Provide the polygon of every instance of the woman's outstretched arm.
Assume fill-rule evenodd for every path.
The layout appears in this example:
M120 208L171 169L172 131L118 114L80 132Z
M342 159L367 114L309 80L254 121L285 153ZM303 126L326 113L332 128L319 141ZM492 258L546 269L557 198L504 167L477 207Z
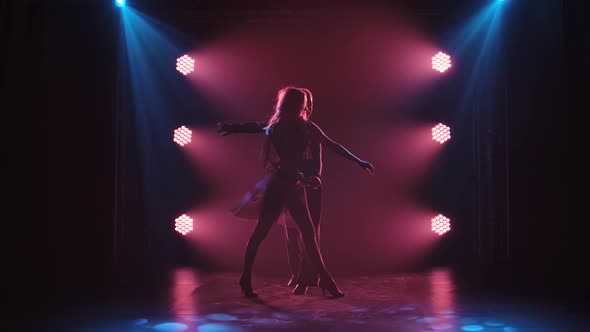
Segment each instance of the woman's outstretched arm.
M311 128L313 138L319 143L324 145L341 156L352 161L356 163L361 167L370 173L373 173L374 167L370 163L363 160L354 155L354 154L345 148L345 147L329 138L316 124L311 121L309 121Z
M234 123L221 122L217 124L217 132L224 136L234 133L264 133L264 129L267 125L267 122L260 122Z

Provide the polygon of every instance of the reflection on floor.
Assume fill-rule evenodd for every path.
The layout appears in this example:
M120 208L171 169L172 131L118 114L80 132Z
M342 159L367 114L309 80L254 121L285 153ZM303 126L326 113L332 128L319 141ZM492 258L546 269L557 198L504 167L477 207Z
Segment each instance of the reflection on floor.
M589 331L582 323L583 317L568 314L567 308L544 303L528 303L521 301L467 295L459 291L450 273L445 270L437 270L427 274L414 274L341 278L336 281L346 296L337 300L323 297L319 288L311 288L305 296L292 296L285 280L255 276L253 283L256 291L261 295L256 299L247 299L240 296L237 274L224 274L202 275L192 270L181 269L175 271L169 287L158 296L150 298L127 299L93 309L93 313L78 317L66 315L46 324L47 331L189 331L212 332L265 331L400 331L405 332L426 331Z

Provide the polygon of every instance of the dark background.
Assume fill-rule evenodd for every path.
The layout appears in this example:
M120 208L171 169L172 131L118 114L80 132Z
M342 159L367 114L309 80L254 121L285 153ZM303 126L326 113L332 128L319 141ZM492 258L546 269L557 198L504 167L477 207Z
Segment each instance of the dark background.
M118 10L111 2L54 1L42 3L35 1L6 2L2 9L4 38L11 46L4 53L3 82L11 82L7 100L19 101L20 109L36 113L36 129L31 154L33 158L33 196L30 246L33 250L31 265L41 300L58 297L65 301L105 295L112 284L122 278L121 270L143 270L147 279L157 279L163 262L149 262L149 249L143 259L113 263L113 220L115 197L114 123L116 107L115 83L117 78ZM586 212L582 185L584 168L581 161L587 148L582 118L586 109L582 85L587 55L582 52L588 41L582 30L582 11L571 1L544 2L511 0L508 67L509 107L509 209L510 230L501 227L483 234L472 253L457 255L461 260L449 258L459 249L451 244L444 245L446 259L433 256L433 263L453 265L471 281L520 287L524 285L533 292L543 292L581 298L584 292L574 291L588 276L582 272L586 261ZM408 1L397 4L420 13L444 13L458 15L470 1ZM504 173L499 172L481 190L492 197L482 208L487 212L505 209ZM500 142L492 145L491 153L504 163L503 129L501 125L492 137ZM207 2L170 1L166 5L207 10ZM128 215L141 218L141 201L135 201ZM158 3L154 1L135 1L147 10L157 11ZM313 6L302 2L283 2L284 7ZM174 11L165 11L161 18L166 21L174 16ZM494 228L494 220L483 220L483 226ZM471 232L456 241L473 241ZM146 242L139 234L135 240L139 246ZM204 34L213 35L217 27L213 25ZM505 217L497 216L497 224L505 225ZM193 262L204 265L209 263L198 257ZM258 1L253 7L264 7L269 5ZM225 1L229 9L240 6Z

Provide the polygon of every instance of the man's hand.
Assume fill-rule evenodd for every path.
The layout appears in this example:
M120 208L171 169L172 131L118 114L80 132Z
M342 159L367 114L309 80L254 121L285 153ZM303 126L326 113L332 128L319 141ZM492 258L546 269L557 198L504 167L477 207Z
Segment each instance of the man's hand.
M306 185L307 186L312 188L313 189L318 189L321 185L322 184L321 179L317 176L309 176L311 177L307 177L305 181Z
M310 187L313 189L318 189L321 185L321 179L317 176L311 176L307 177L300 171L299 170L298 175L299 179L305 186Z

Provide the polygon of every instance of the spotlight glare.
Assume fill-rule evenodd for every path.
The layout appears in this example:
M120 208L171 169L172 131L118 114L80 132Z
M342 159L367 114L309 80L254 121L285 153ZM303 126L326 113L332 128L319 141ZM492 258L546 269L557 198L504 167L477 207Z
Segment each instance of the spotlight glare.
M441 73L446 71L447 69L451 67L451 60L450 56L442 52L438 52L435 56L432 57L432 68L437 71L441 72Z
M183 214L183 215L175 219L175 230L180 233L180 234L185 235L193 231L193 219L185 214Z
M450 223L450 219L446 217L441 214L440 214L431 219L431 230L439 235L442 235L451 230Z
M126 0L115 0L115 4L119 7L121 7L125 6L126 2Z
M182 126L174 130L173 141L177 143L178 145L183 146L188 144L191 142L192 132L192 131L184 126Z
M451 138L451 132L449 127L441 123L440 123L433 127L432 130L432 139L442 144L447 141Z
M178 58L176 62L176 69L185 76L194 71L194 68L195 60L186 54L181 57Z

